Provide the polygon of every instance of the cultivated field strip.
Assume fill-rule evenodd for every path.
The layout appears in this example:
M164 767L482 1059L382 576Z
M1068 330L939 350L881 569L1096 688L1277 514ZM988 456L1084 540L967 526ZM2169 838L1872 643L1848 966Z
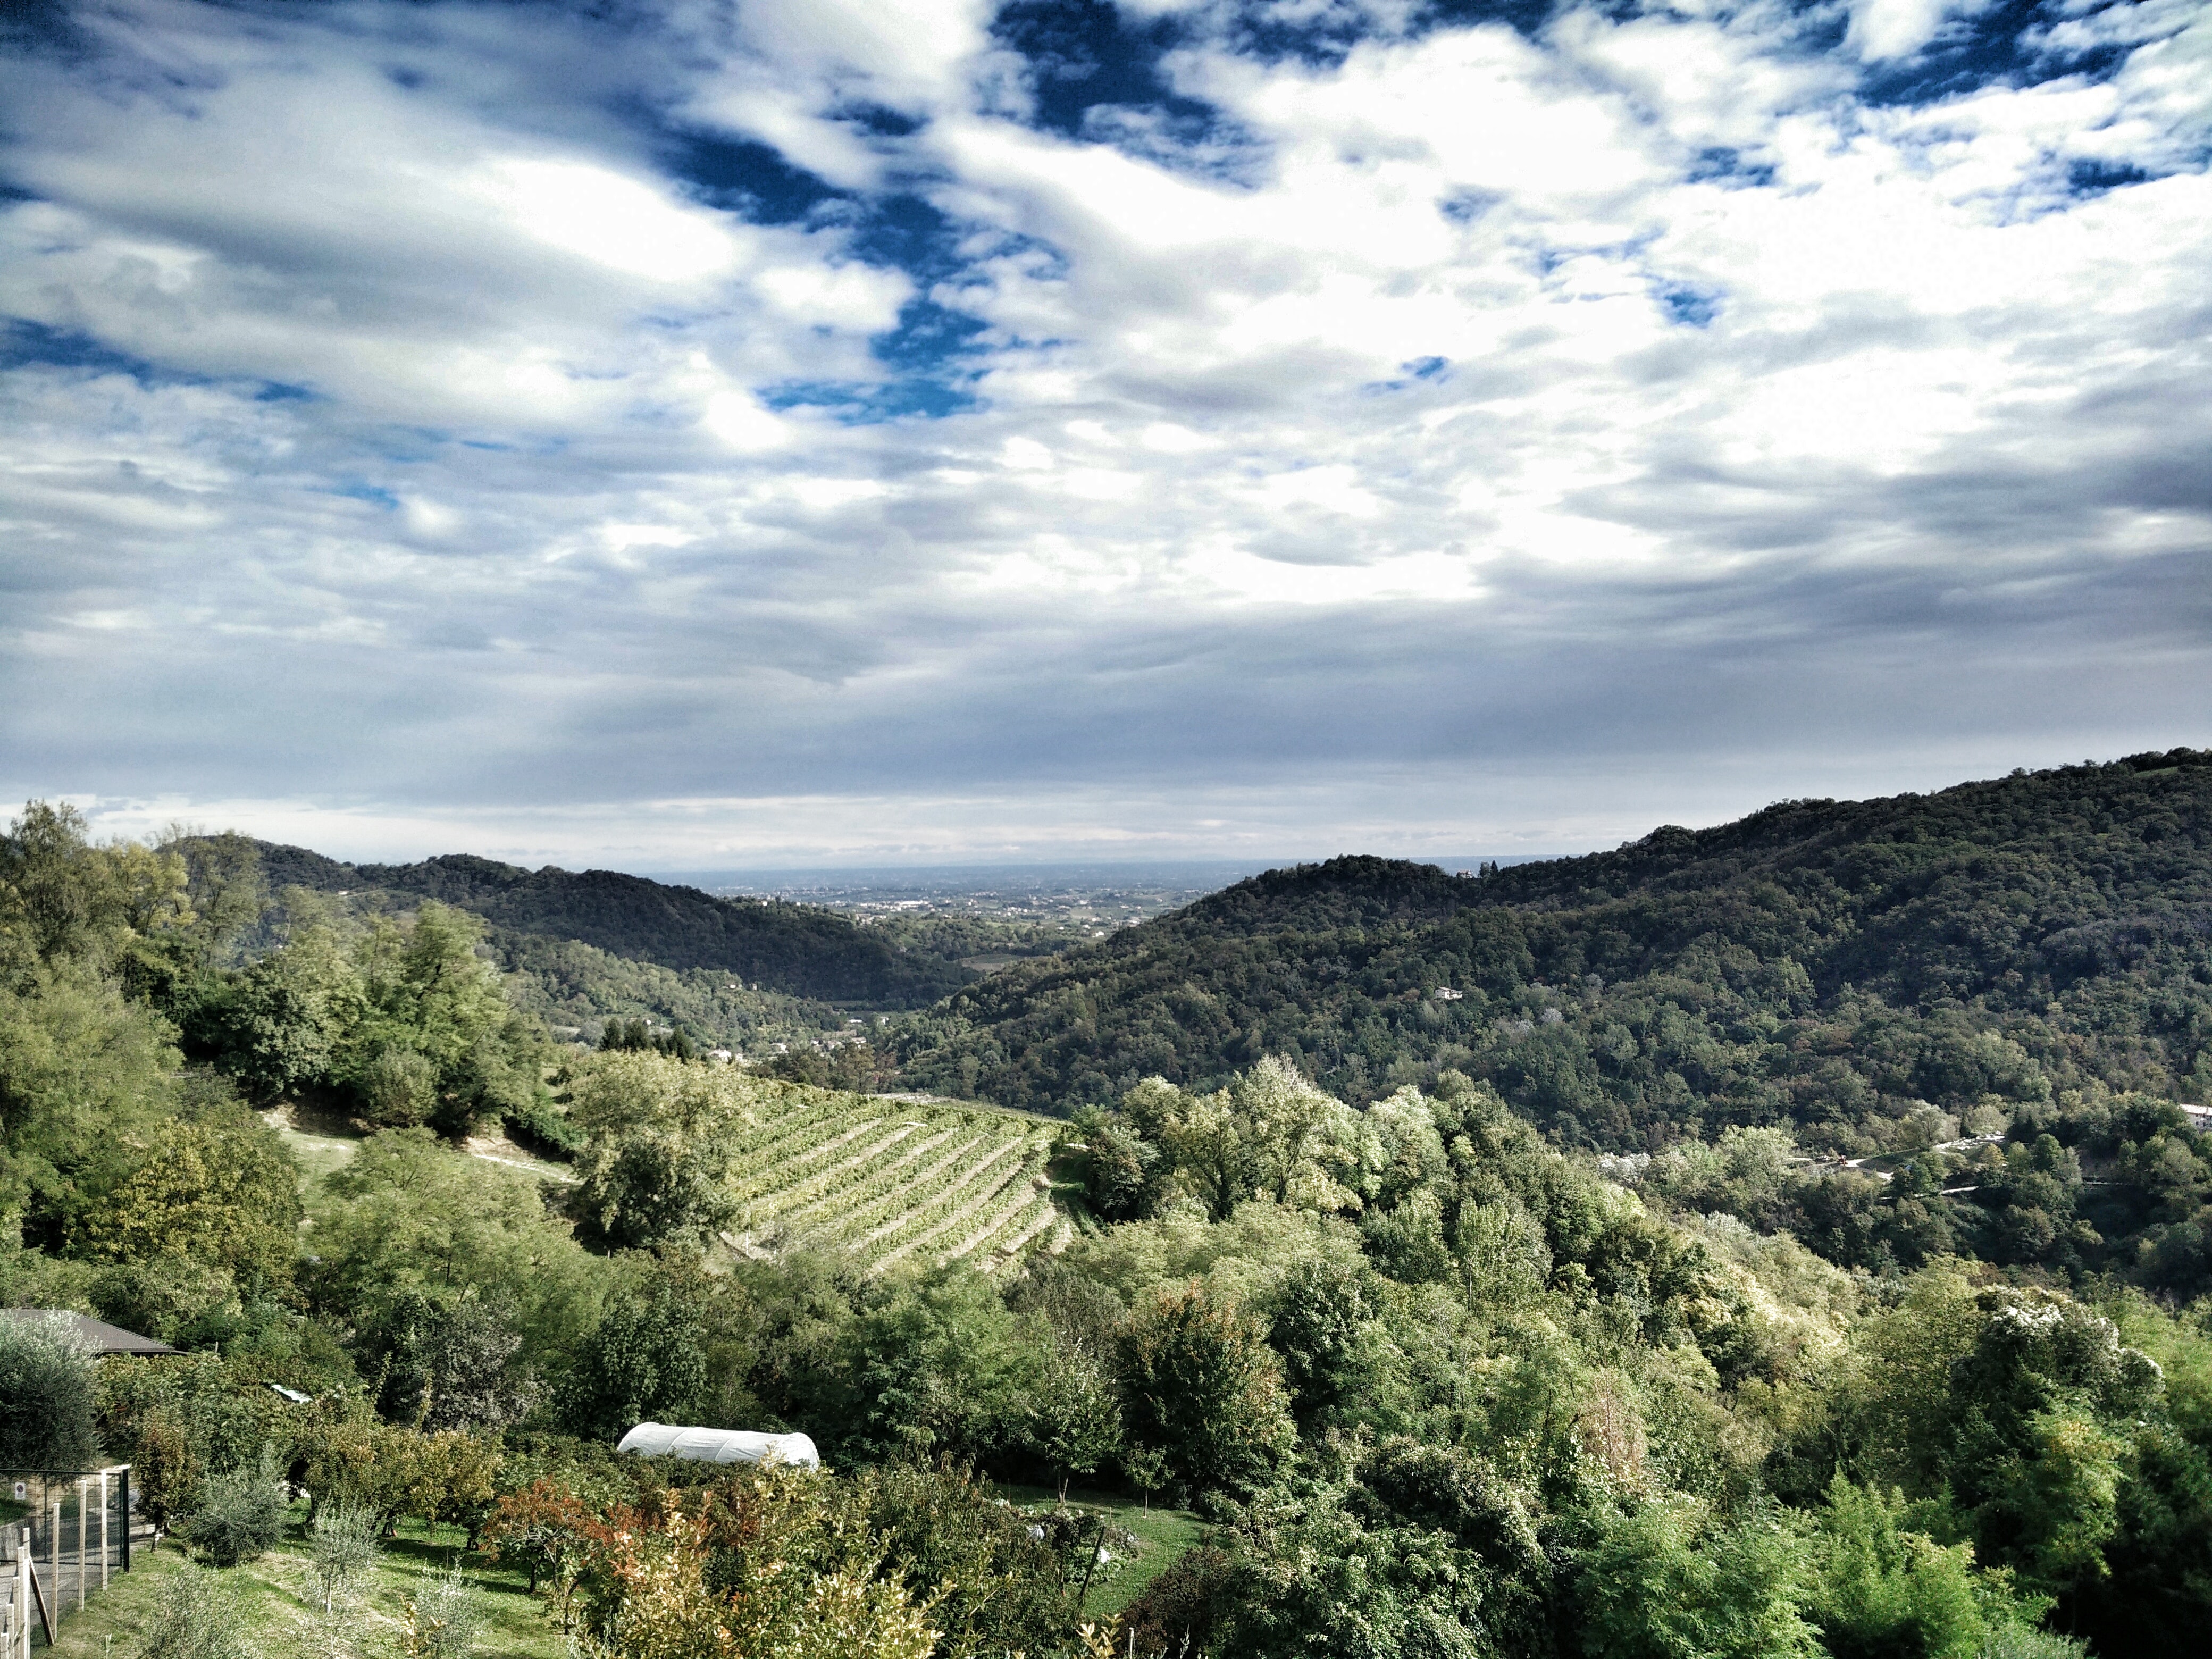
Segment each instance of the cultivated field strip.
M810 1173L796 1182L773 1191L755 1203L751 1212L765 1224L791 1207L824 1194L835 1195L848 1189L856 1173L878 1166L884 1157L916 1133L920 1125L902 1124L881 1135L871 1134L859 1149ZM883 1127L879 1121L871 1130Z
M793 1086L757 1097L737 1130L729 1184L742 1206L744 1237L732 1244L757 1256L797 1247L851 1250L876 1272L907 1261L939 1263L969 1256L994 1269L1032 1245L1056 1246L1067 1233L1051 1194L1052 1124L1012 1113L948 1103L918 1104Z

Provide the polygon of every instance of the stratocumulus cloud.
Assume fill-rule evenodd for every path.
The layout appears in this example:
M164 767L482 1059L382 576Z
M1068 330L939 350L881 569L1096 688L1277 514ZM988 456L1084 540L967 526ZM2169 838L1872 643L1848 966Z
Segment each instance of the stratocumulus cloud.
M183 815L371 855L473 848L647 866L804 859L1564 848L1802 794L1919 786L1979 769L2212 738L2212 13L2201 4L1499 6L819 0L805 5L202 4L114 0L17 12L0 39L0 434L10 465L0 511L0 786L80 799L117 830Z

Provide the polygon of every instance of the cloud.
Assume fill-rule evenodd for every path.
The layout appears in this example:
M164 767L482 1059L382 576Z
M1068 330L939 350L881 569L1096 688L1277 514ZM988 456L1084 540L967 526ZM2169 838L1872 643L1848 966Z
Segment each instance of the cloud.
M2206 738L2212 382L2199 348L2212 307L2212 22L2167 0L2076 15L1860 7L1841 45L1824 16L1761 3L1449 25L1411 9L902 6L208 6L124 0L0 43L1 441L0 785L90 799L119 827L157 810L385 854L468 846L667 865L1067 848L1259 851L1566 846L1764 802Z

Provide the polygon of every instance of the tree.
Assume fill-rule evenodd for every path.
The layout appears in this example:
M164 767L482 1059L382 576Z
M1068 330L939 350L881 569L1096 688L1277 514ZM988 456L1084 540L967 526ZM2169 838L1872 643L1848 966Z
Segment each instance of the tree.
M87 1252L119 1262L137 1262L168 1255L220 1267L239 1279L266 1285L289 1285L295 1261L301 1207L297 1164L277 1133L236 1103L217 1101L153 1133L137 1167L88 1218L83 1230Z
M514 1110L526 1103L534 1087L533 1067L525 1061L537 1042L531 1024L511 1010L495 969L476 954L483 925L475 917L433 901L424 901L408 928L383 921L364 938L356 956L366 1006L359 1024L349 1036L338 1066L369 1108L392 1115L422 1112L421 1120L449 1134L464 1134L486 1110Z
M1056 1476L1063 1499L1071 1477L1091 1475L1116 1455L1122 1444L1121 1413L1112 1379L1096 1355L1081 1346L1057 1339L1049 1345L1043 1368L1030 1395L1022 1428L1024 1440Z
M410 1289L398 1294L375 1338L385 1361L385 1384L380 1406L388 1417L432 1431L450 1430L497 1431L523 1415L531 1390L514 1366L523 1338L514 1324L512 1304L502 1296L489 1301L481 1297Z
M1370 1327L1374 1313L1363 1273L1358 1267L1322 1257L1308 1257L1291 1264L1270 1302L1269 1345L1281 1358L1291 1408L1301 1421L1310 1423L1357 1394L1375 1368L1374 1342Z
M707 1383L707 1364L700 1321L678 1288L665 1282L651 1286L642 1297L617 1299L584 1344L566 1386L562 1413L575 1433L614 1440L642 1420L680 1421L700 1398Z
M246 1635L246 1612L238 1584L222 1574L186 1561L178 1565L166 1577L155 1595L153 1615L148 1621L148 1638L139 1651L139 1659L255 1659L256 1650Z
M208 1480L185 1528L191 1545L209 1561L223 1567L259 1559L283 1536L286 1500L273 1449L264 1443L254 1464L239 1466Z
M1990 1635L1984 1605L2002 1607L2007 1599L2001 1585L1981 1579L1974 1571L1971 1546L1946 1547L1901 1524L1902 1497L1852 1486L1838 1474L1829 1489L1814 1544L1816 1573L1806 1610L1832 1659L1975 1659Z
M1716 1524L1695 1504L1649 1504L1610 1526L1580 1563L1578 1589L1583 1650L1595 1659L1671 1659L1692 1653L1703 1659L1812 1659L1820 1651L1818 1634L1802 1615L1808 1595L1805 1566L1796 1542L1777 1520L1754 1515L1735 1525Z
M1127 1433L1133 1442L1164 1451L1179 1482L1197 1493L1246 1488L1261 1480L1292 1436L1277 1363L1260 1335L1255 1322L1233 1307L1217 1306L1194 1282L1180 1289L1161 1289L1134 1312L1117 1339L1115 1365Z
M576 1201L589 1231L611 1248L645 1248L664 1243L702 1243L732 1219L735 1207L725 1182L730 1157L729 1125L742 1109L740 1080L723 1070L688 1064L652 1050L617 1049L596 1055L578 1070L571 1084L571 1121L588 1138L586 1151L578 1160L580 1183Z
M0 1313L0 1468L58 1472L93 1468L100 1449L95 1428L95 1363L75 1339L64 1319L17 1311Z
M372 1334L391 1328L390 1308L410 1289L441 1296L472 1294L489 1306L512 1310L513 1324L524 1338L520 1364L573 1349L598 1320L608 1275L605 1264L582 1251L567 1226L549 1215L539 1185L520 1171L455 1153L420 1128L379 1133L364 1141L347 1164L325 1179L331 1201L316 1217L314 1250L320 1259L301 1269L312 1310Z
M544 1585L562 1607L564 1630L568 1598L584 1560L592 1516L574 1494L542 1476L523 1489L498 1498L483 1535L501 1564L526 1572L532 1595Z
M1093 1211L1106 1221L1128 1220L1146 1212L1160 1154L1158 1147L1095 1107L1078 1115L1075 1126L1084 1135L1087 1153L1085 1163L1085 1195Z
M593 1609L587 1652L610 1659L926 1659L936 1647L936 1633L868 1528L841 1527L820 1480L800 1472L775 1471L750 1481L731 1481L694 1503L677 1496L654 1517L624 1516L621 1526L602 1529L601 1559L591 1577L606 1590Z
M342 1500L317 1506L309 1530L310 1555L325 1616L332 1615L351 1601L371 1577L379 1553L379 1519L372 1508Z

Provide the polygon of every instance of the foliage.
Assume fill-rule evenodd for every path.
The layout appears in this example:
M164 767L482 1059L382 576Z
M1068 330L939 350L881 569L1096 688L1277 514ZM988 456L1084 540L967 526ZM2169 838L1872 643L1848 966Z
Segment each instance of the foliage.
M750 1052L779 1040L799 1043L828 1028L842 1027L844 1014L831 1003L751 986L725 971L702 967L682 970L611 953L576 940L522 933L494 925L487 929L487 944L505 975L510 1000L562 1034L594 1045L616 1020L643 1020Z
M1157 1074L1201 1103L1271 1054L1354 1106L1454 1068L1483 1080L1560 1141L1638 1153L1743 1128L1788 1127L1808 1149L1846 1156L1915 1152L1964 1133L2013 1131L2024 1159L2044 1132L2113 1166L2089 1189L2069 1170L2012 1158L1964 1174L1935 1157L1918 1164L1925 1181L1849 1177L1764 1188L1739 1170L1726 1206L1759 1225L1784 1225L1846 1266L1911 1267L1948 1252L2078 1271L2111 1267L2191 1291L2212 1271L2212 1157L2152 1103L2197 1097L2212 1067L2212 754L2179 750L1871 802L1791 801L1709 831L1664 829L1615 852L1455 878L1428 866L1358 858L1267 873L1170 915L993 976L901 1028L902 1075L916 1085L1046 1109L1106 1104ZM1208 1105L1182 1124L1184 1169L1251 1184L1226 1115ZM1103 1216L1143 1212L1127 1196L1151 1178L1114 1135L1092 1136L1092 1197Z
M94 1468L99 1449L95 1423L95 1363L76 1340L65 1321L21 1311L0 1314L0 1469L71 1472Z
M387 1416L427 1430L495 1431L522 1417L532 1391L514 1363L524 1340L505 1297L409 1289L396 1295L374 1333L374 1346L385 1380L380 1405Z
M96 1257L133 1264L159 1258L187 1259L227 1272L234 1280L274 1286L288 1285L293 1274L301 1212L296 1164L280 1139L258 1117L217 1094L216 1098L163 1125L151 1135L136 1169L122 1180L82 1228L84 1251Z
M345 1166L327 1178L312 1213L311 1245L319 1259L305 1267L303 1285L311 1310L354 1325L366 1353L388 1352L396 1342L404 1299L416 1292L441 1304L473 1298L520 1333L522 1360L570 1350L596 1322L605 1290L605 1271L579 1247L568 1227L549 1212L540 1188L525 1174L483 1160L453 1157L425 1130L382 1132L362 1143Z
M565 1612L576 1580L586 1564L593 1514L570 1490L541 1476L525 1488L502 1495L497 1501L483 1535L500 1561L526 1572L532 1595L545 1588Z
M1902 1497L1852 1486L1838 1476L1832 1483L1814 1545L1820 1570L1806 1611L1832 1659L1975 1659L1990 1637L1983 1609L2002 1588L1977 1579L1971 1545L1942 1546L1904 1525Z
M286 1497L270 1449L264 1446L255 1465L234 1468L209 1480L188 1519L187 1534L194 1549L217 1566L231 1566L263 1556L284 1534Z
M641 1298L617 1301L589 1336L570 1375L562 1408L566 1423L577 1433L612 1440L646 1419L684 1421L706 1387L707 1366L700 1322L678 1283L662 1281Z
M533 872L472 856L446 856L409 866L346 866L298 848L263 846L261 856L272 880L331 892L372 889L455 907L517 933L580 941L605 951L679 969L712 968L794 996L884 1006L913 1006L930 1002L968 977L951 963L903 953L837 913L780 901L718 898L692 889L607 871L570 872L550 866Z
M613 1248L637 1248L703 1240L722 1228L737 1211L726 1183L734 1149L728 1133L737 1083L729 1073L693 1065L652 1048L608 1049L572 1073L569 1118L587 1141L578 1164L580 1183L576 1205L593 1237Z
M1060 1338L1048 1342L1042 1371L1028 1399L1021 1433L1027 1446L1059 1479L1063 1494L1070 1479L1090 1476L1117 1457L1123 1449L1122 1418L1114 1377L1103 1357L1085 1346Z
M406 1602L398 1650L404 1659L467 1659L475 1649L483 1623L481 1612L458 1567L420 1575Z
M1809 1591L1797 1541L1780 1520L1753 1514L1733 1524L1717 1522L1692 1505L1676 1503L1645 1506L1609 1527L1583 1561L1577 1590L1583 1650L1597 1659L1662 1659L1688 1652L1718 1659L1808 1659L1820 1650L1817 1633L1801 1616Z
M657 1516L621 1512L604 1533L591 1626L595 1651L625 1659L842 1659L860 1652L889 1659L927 1659L938 1635L866 1532L846 1528L825 1502L821 1479L796 1471L771 1471L713 1490L694 1506L675 1498Z
M318 1505L309 1527L310 1556L325 1613L331 1615L351 1602L372 1575L380 1553L378 1540L380 1523L376 1512L366 1506L342 1499Z
M1257 1322L1236 1307L1218 1305L1195 1285L1154 1291L1119 1334L1117 1358L1124 1419L1130 1439L1163 1452L1179 1485L1195 1493L1247 1490L1263 1481L1292 1437L1277 1360L1262 1341Z
M145 1643L138 1649L139 1659L252 1659L255 1650L247 1638L245 1607L238 1587L218 1572L185 1561L171 1571L160 1588Z

